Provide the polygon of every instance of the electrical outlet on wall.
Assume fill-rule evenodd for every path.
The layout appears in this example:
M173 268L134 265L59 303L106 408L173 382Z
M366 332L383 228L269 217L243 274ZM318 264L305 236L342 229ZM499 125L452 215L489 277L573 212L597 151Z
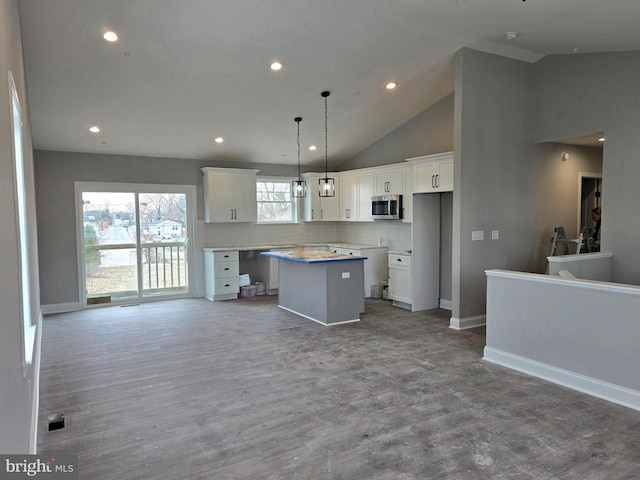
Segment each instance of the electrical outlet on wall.
M498 240L499 238L499 230L492 230L492 237L491 235L492 240Z

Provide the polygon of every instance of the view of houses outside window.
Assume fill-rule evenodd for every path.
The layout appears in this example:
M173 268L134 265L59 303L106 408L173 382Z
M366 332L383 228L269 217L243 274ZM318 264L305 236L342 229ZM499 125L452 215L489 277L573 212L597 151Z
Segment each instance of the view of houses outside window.
M114 300L187 291L186 224L186 195L179 193L90 192L82 192L86 295L88 303L107 303Z
M257 196L257 214L258 222L269 222L280 223L295 222L295 217L294 200L291 193L291 179L258 179L256 184Z

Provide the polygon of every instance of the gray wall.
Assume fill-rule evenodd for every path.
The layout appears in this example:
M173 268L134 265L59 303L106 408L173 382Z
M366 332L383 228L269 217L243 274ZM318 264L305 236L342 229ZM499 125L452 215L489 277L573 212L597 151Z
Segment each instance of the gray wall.
M486 299L485 269L502 268L528 271L531 266L531 253L533 249L530 177L536 156L536 148L532 143L531 89L533 65L519 61L463 48L457 55L454 143L455 142L453 238L453 317L461 320L484 315ZM472 231L484 231L484 241L472 241ZM491 230L499 230L500 240L491 240Z
M339 170L346 170L376 166L401 162L408 158L450 151L453 149L453 107L454 97L453 93L437 102L419 114L339 166Z
M41 316L38 298L37 244L34 235L30 235L29 250L28 254L32 263L31 280L31 290L34 300L31 306L36 322L36 341L33 362L23 368L23 349L21 312L20 273L18 235L16 231L17 217L15 198L13 147L11 124L10 90L8 86L8 71L12 71L22 109L27 213L29 218L28 233L36 231L30 125L23 64L17 0L0 0L0 110L0 190L0 203L3 207L0 211L0 243L2 250L0 257L0 348L0 452L5 454L18 453L35 453L36 444L35 431L37 416L37 404L39 369Z
M41 304L46 305L78 302L78 274L74 199L74 181L191 185L197 185L197 219L203 220L203 195L201 166L211 166L260 169L259 175L297 176L297 167L265 164L231 164L218 162L175 159L44 151L35 151L34 155L38 224L38 237L40 244L40 268ZM214 246L202 239L208 246ZM221 230L227 226L218 226Z
M632 52L555 56L543 58L535 66L534 114L536 118L535 141L547 141L595 132L604 131L606 138L603 156L603 212L601 241L602 251L614 252L612 277L614 282L640 284L640 256L638 252L638 240L640 236L640 218L638 214L638 186L640 182L640 66L640 52Z

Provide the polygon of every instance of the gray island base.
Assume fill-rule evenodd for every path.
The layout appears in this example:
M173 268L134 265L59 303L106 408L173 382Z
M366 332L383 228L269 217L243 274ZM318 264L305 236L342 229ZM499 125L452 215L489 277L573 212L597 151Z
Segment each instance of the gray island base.
M261 255L278 258L278 303L279 307L325 325L332 325L360 321L360 313L364 312L364 261L367 257L355 257L323 252L306 252L300 256L293 252L261 252Z

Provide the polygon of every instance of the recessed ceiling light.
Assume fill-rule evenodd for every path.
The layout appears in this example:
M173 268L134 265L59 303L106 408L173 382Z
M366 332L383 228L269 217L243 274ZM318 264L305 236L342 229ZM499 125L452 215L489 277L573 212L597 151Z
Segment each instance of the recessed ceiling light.
M99 127L97 126L91 126L89 129L90 132L95 133L99 133L101 131Z
M506 32L505 37L510 40L516 39L519 35L519 33L517 32Z
M103 38L108 41L110 42L114 42L118 40L118 36L115 32L111 31L108 31L103 34Z
M605 137L602 137L598 139L599 142L603 142L605 141Z
M397 84L393 82L389 82L386 86L385 88L388 90L392 90L396 88Z
M279 62L273 62L270 67L273 71L278 71L282 69L283 65Z
M224 139L221 137L216 137L214 141L219 144L224 142Z
M314 145L310 145L312 146L309 146L309 150L312 151L314 151L318 148Z

